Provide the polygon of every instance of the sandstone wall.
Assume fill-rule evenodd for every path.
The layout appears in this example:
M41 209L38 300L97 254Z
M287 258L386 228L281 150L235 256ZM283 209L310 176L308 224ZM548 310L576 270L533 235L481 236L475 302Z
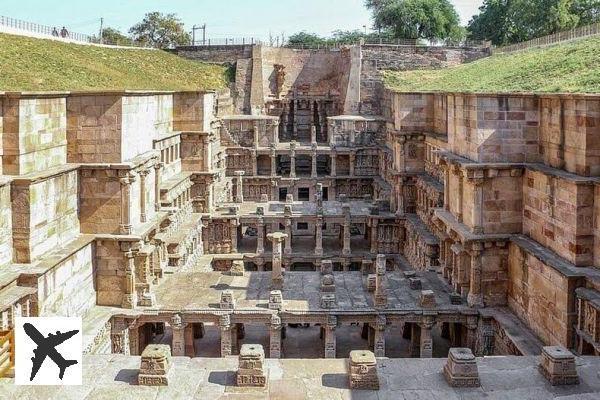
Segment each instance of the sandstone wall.
M123 301L123 297L125 292L125 268L126 260L118 242L110 240L98 240L96 243L96 297L97 305L120 307Z
M487 307L504 306L507 304L507 285L509 278L509 267L507 262L508 254L508 248L505 246L493 246L485 249L482 254L481 288L483 295L484 303Z
M66 113L65 106L66 102L64 97L40 97L26 98L15 96L4 97L3 106L2 138L3 164L3 173L11 175L26 174L45 170L56 166L63 165L66 161Z
M509 307L548 345L562 345L570 348L572 341L572 326L576 322L575 303L575 289L578 284L577 278L571 278L558 270L537 258L530 252L515 243L511 243L509 247L509 255L508 262L509 266L508 303Z
M0 268L12 262L13 254L12 227L11 192L10 182L0 177Z
M68 96L67 101L68 125L67 133L68 143L68 161L74 163L116 163L122 161L121 153L122 131L122 107L120 95L99 94Z
M432 132L434 123L434 98L433 94L423 93L393 93L391 106L392 104L394 127L397 131L408 132Z
M83 316L96 302L96 295L94 286L93 243L88 242L82 247L77 249L70 255L37 279L37 285L38 315L51 316Z
M237 60L251 58L253 45L247 45L210 46L186 46L178 47L171 52L185 58L194 60L215 63L222 63L235 64Z
M600 184L595 184L594 205L594 251L594 266L600 268Z
M200 131L205 132L209 131L213 116L213 100L215 96L213 93L191 92L173 93L173 131Z
M478 162L538 162L540 158L538 144L539 126L538 99L533 96L476 95L454 94L448 96L448 134L450 149L454 153Z
M79 235L80 229L78 215L78 174L76 170L72 169L49 177L45 177L38 181L31 181L26 179L14 181L11 195L12 201L13 238L16 262L27 263L39 258L74 239Z
M525 174L523 185L523 233L545 246L551 249L570 262L578 266L593 266L593 254L594 238L593 228L594 188L592 184L578 183L576 177L567 178L548 173L549 171L528 169Z
M580 96L567 95L563 96L542 96L540 100L540 149L545 164L584 176L600 176L600 98L596 96Z
M127 161L139 155L152 150L152 139L158 139L163 135L167 134L173 131L173 96L169 94L155 95L127 96L122 98L123 108L122 132L121 147L122 160Z
M435 69L449 67L476 60L490 55L489 48L466 48L415 46L373 45L362 45L363 60L368 61L375 61L378 69L399 70Z

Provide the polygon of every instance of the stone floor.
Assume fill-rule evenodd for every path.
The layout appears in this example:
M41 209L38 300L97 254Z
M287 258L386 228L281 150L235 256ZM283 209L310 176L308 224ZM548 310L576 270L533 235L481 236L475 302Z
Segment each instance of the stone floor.
M233 290L238 308L256 308L265 309L268 304L269 293L271 289L271 272L248 272L243 276L231 276L224 273L191 271L169 276L156 290L157 308L174 309L202 309L219 308L220 295L223 290L229 289ZM321 274L317 272L286 272L283 293L284 309L294 311L320 310L320 286ZM373 309L373 294L368 292L366 286L366 277L359 272L335 272L337 309L346 310L361 310L368 311ZM408 281L400 271L387 273L388 291L388 309L401 310L420 310L418 303L420 291L410 289ZM451 305L449 298L450 288L433 272L418 272L423 281L422 288L434 290L438 310L458 311L467 309L466 305Z
M324 399L465 400L477 399L542 400L546 399L585 400L600 399L600 360L596 357L577 358L577 368L581 381L580 385L552 387L537 371L538 357L490 357L477 360L482 387L473 389L455 389L448 386L441 373L445 359L379 359L378 370L381 387L380 391L350 391L348 384L345 359L329 360L266 360L270 384L267 389L244 389L233 386L237 361L235 357L217 359L174 357L169 387L143 387L136 384L140 358L117 355L84 356L84 385L71 387L15 386L11 379L0 379L0 399L54 399L58 400L143 399L291 399Z

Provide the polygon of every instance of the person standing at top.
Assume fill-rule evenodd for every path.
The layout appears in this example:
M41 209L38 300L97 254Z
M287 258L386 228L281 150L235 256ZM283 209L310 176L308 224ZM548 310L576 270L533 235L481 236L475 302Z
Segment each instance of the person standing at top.
M69 37L69 33L67 29L63 26L60 32L60 36L64 38L65 38Z

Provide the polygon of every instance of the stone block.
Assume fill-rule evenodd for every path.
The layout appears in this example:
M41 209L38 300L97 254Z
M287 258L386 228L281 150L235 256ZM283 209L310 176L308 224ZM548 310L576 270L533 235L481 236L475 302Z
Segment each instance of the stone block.
M267 387L267 376L265 372L264 361L265 356L263 347L261 345L253 344L243 344L240 350L238 370L236 376L236 382L238 387Z
M379 382L377 370L377 362L373 352L364 350L356 350L350 352L349 363L349 380L350 388L356 390L379 390Z
M256 215L263 216L265 215L265 208L262 206L257 206L256 211Z
M476 359L470 348L451 348L449 351L447 363L444 367L443 372L445 378L449 385L453 387L479 387L480 383Z
M361 271L363 275L367 275L373 273L373 261L369 260L363 260L361 263Z
M419 301L419 305L424 308L434 308L436 305L436 301L434 293L432 290L422 290L420 296Z
M422 282L420 278L412 277L414 278L409 278L409 284L411 289L414 290L421 290L422 288Z
M374 274L369 274L367 277L367 290L370 292L374 292L376 289L377 276Z
M262 203L268 203L269 201L269 196L266 194L261 194L260 201Z
M286 203L290 204L294 202L294 198L292 194L287 194L286 197Z
M145 348L141 356L141 361L137 384L145 386L167 386L169 382L168 376L171 365L171 351L169 345L152 344Z
M322 260L321 263L321 274L324 275L329 275L333 274L333 266L332 261L328 260Z
M330 293L334 293L335 291L335 280L333 275L329 274L330 275L324 275L321 280L321 292Z
M326 309L331 309L336 307L337 305L336 297L335 293L325 293L321 295L320 304L321 308Z
M283 306L283 299L281 290L274 290L270 292L268 308L272 310L281 310Z
M561 346L547 346L542 348L541 361L539 367L540 372L553 386L560 385L570 385L579 384L579 379L576 368L575 357L569 350Z
M462 297L461 296L459 293L454 292L449 294L450 303L453 305L461 305L463 301Z
M407 277L407 279L416 277L416 272L414 271L404 271L403 274L406 279Z
M232 290L225 290L221 292L220 305L220 309L229 310L233 310L235 307L235 300L234 295Z
M236 260L232 262L231 270L230 268L229 274L232 276L244 276L245 267L244 266L244 262L241 260Z

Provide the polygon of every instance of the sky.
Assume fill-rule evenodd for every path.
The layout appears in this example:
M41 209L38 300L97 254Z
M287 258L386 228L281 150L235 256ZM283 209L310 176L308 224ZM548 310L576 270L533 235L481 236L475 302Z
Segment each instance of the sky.
M266 40L271 32L275 36L288 35L301 31L306 31L326 36L335 30L349 30L371 28L370 12L364 7L364 0L111 0L89 1L83 0L0 0L0 15L51 26L65 26L74 32L93 34L99 32L100 18L104 18L105 25L127 32L128 28L141 20L146 12L157 11L177 14L190 31L193 25L207 24L207 38L225 38L254 37ZM450 0L456 7L464 25L477 11L483 0Z

